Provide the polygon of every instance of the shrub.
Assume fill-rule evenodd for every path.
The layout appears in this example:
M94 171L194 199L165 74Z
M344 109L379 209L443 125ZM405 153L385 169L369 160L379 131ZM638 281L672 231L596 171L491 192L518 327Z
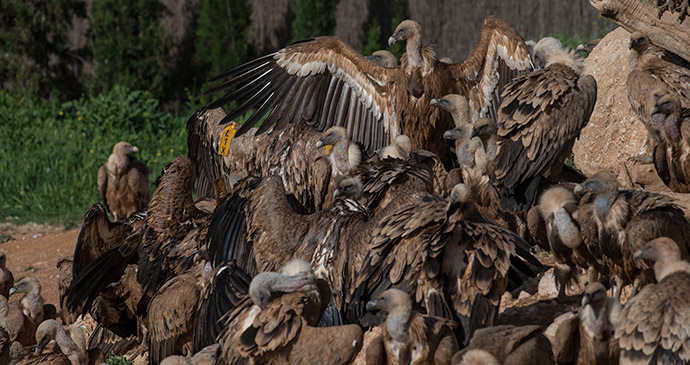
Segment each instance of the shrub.
M162 166L177 156L186 153L186 115L177 117L158 110L158 101L148 92L131 90L117 86L110 91L91 98L83 96L79 99L63 103L53 100L22 99L20 94L4 90L0 91L0 114L4 120L0 124L0 197L0 219L4 221L9 216L17 216L20 220L49 221L78 221L93 203L101 201L96 183L98 169L106 161L114 143L124 140L138 146L141 151L136 157L147 164L152 171L151 184L156 179Z
M292 23L292 42L297 41L317 36L332 35L335 28L335 16L336 0L298 0L295 12L295 17Z

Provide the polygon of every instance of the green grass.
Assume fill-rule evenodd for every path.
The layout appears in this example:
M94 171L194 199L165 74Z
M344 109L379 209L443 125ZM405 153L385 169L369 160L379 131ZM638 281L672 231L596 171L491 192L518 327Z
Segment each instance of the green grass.
M187 153L186 138L186 120L192 112L177 116L161 112L157 100L148 92L130 90L116 86L109 92L92 97L84 96L76 100L62 103L53 99L45 100L26 99L23 94L0 90L0 197L0 221L9 221L19 224L29 221L45 223L60 223L68 227L80 224L84 214L93 203L100 202L96 181L98 169L107 159L115 143L124 140L138 146L141 152L135 156L147 164L152 172L150 179L152 186L162 167L177 156Z
M111 365L127 365L132 364L135 362L132 360L128 360L125 356L121 355L112 355L106 359L106 364Z

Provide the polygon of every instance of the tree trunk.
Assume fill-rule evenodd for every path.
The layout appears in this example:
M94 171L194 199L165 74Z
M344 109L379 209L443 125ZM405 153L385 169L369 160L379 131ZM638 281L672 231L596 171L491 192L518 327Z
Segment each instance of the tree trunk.
M589 0L591 5L595 8L605 17L615 22L630 32L641 31L646 33L653 44L677 54L690 62L690 20L686 19L681 25L678 20L679 13L664 12L659 20L658 11L653 1L649 0Z

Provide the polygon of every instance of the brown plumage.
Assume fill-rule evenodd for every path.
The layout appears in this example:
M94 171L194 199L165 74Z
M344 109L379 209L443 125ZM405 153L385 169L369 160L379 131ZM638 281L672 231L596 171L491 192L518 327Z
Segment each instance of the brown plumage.
M622 307L617 298L611 298L606 295L606 288L600 283L594 282L587 285L582 300L582 306L577 314L571 318L564 321L558 327L553 347L557 364L618 364L619 356L618 342L613 338L615 328L619 318Z
M22 293L26 294L20 299L22 310L25 316L33 321L37 325L44 320L44 305L45 301L41 294L41 285L37 278L27 277L18 282L16 285L11 288L9 294L10 296L16 293Z
M579 226L591 232L587 227L596 227L596 235L597 245L602 254L610 265L611 274L626 283L636 283L638 288L654 279L648 264L640 260L633 260L633 252L655 238L665 236L673 238L678 244L682 257L687 258L690 244L690 237L685 232L690 231L690 225L682 210L673 199L664 195L638 190L629 191L623 190L619 191L617 179L609 172L600 172L574 188L574 194L591 193L591 203L578 213ZM591 249L592 254L597 258L596 249ZM583 231L583 238L591 234Z
M292 261L282 269L281 273L265 272L256 276L252 281L249 291L252 306L245 305L229 315L225 332L222 336L218 364L241 363L242 358L249 358L254 363L285 364L299 363L344 364L351 362L362 347L362 330L356 325L328 327L314 327L329 301L330 293L328 286L315 280L308 263L301 261L296 262ZM318 346L324 339L328 339L328 346ZM288 265L294 270L287 270Z
M110 221L102 204L94 204L85 215L75 249L74 256L73 273L75 277L89 264L108 250L128 237L132 232L141 228L145 222L146 213L142 212L133 214L129 218L114 222Z
M335 125L343 126L351 133L353 141L362 144L369 154L383 147L399 134L407 134L412 140L414 148L430 150L448 161L447 151L440 142L443 132L452 126L450 118L431 108L428 103L432 98L454 92L465 95L477 116L488 116L496 107L502 86L518 72L532 69L529 55L520 35L500 19L490 16L485 19L477 46L465 61L451 65L440 63L431 49L422 47L420 26L412 21L402 22L391 37L392 41L407 40L407 51L398 68L387 68L368 61L360 54L340 40L333 37L319 37L313 40L297 43L219 75L216 79L228 79L210 90L215 91L227 88L237 89L209 106L213 108L224 105L248 94L251 98L231 112L223 122L228 122L252 108L256 108L252 116L238 131L240 135L250 129L259 119L268 114L268 118L259 129L259 134L272 128L276 131L303 120L321 132Z
M420 202L396 209L383 218L371 241L369 250L358 275L352 304L356 304L366 298L375 298L390 287L398 287L413 295L414 302L425 308L429 315L448 318L457 318L463 327L466 342L475 329L492 325L501 297L509 283L509 277L517 283L521 280L517 272L525 269L524 259L536 266L540 265L529 252L525 242L512 232L481 215L472 199L472 193L467 186L460 184L453 188L447 202L431 195ZM351 311L357 311L357 306L351 304ZM364 318L363 323L368 324L369 319Z
M190 358L188 358L177 355L170 356L164 359L159 365L211 365L216 364L216 353L220 344L215 344L207 346Z
M108 162L101 167L98 172L98 185L100 194L107 211L113 216L114 220L126 219L133 214L145 210L148 203L149 189L148 177L150 172L147 166L130 155L139 151L137 147L125 142L119 142L114 145L112 154L108 157Z
M663 83L668 91L680 97L682 106L686 107L690 107L690 63L680 57L661 48L652 45L650 40L647 34L638 31L631 34L629 46L631 50L629 58L630 64L632 70L638 70L651 76ZM648 92L656 90L651 88L646 90Z
M550 343L539 326L526 326L518 327L510 325L503 325L477 330L466 348L454 355L452 359L452 364L465 365L496 365L500 364L513 365L545 365L554 363L554 358Z
M413 303L409 295L398 289L388 289L377 298L367 303L367 310L379 310L387 312L386 319L382 326L380 338L374 339L366 350L366 360L368 364L437 364L449 364L451 356L458 350L458 345L452 331L458 324L443 318L424 316L412 310Z
M321 138L317 141L316 146L317 150L322 147L330 148L327 154L332 168L332 177L333 181L337 182L344 177L350 175L359 164L361 159L361 152L356 144L351 143L345 128L336 126L330 128L324 132Z
M663 131L664 139L656 147L654 151L654 165L658 175L662 180L672 191L685 193L690 192L690 109L681 108L678 96L663 91L654 94L658 97L651 111L652 119L658 122Z
M565 299L565 290L567 286L575 283L580 268L594 268L598 266L587 246L582 244L582 239L579 225L575 218L577 212L579 208L578 202L571 190L565 186L554 186L545 191L540 197L538 205L533 208L539 214L528 214L528 227L532 236L540 246L552 252L556 261L555 270L556 282L559 288L558 300Z
M72 282L73 274L73 265L72 256L66 256L57 261L56 267L58 268L58 274L57 276L58 280L59 302L61 319L64 325L69 325L73 323L78 316L78 313L69 310L66 305L67 296L69 295L69 290Z
M6 266L6 255L4 252L0 252L0 295L6 298L9 298L9 292L14 284L14 279L13 275Z
M193 166L190 159L185 156L179 156L166 168L154 193L147 213L144 231L138 250L138 265L137 280L142 286L145 292L151 295L169 278L189 268L203 233L208 226L201 224L208 221L208 215L197 207L192 198L194 182Z
M654 261L654 271L658 283L648 285L628 301L622 311L615 332L615 337L619 342L621 363L634 364L662 363L667 364L684 364L690 362L690 337L688 329L690 325L690 314L688 304L690 300L690 264L681 258L678 245L670 239L664 237L653 240L635 252L635 257L648 259Z
M10 302L9 304L6 298L0 296L0 328L6 337L8 344L14 341L19 341L22 345L27 346L35 344L34 334L37 326L33 321L24 315L22 305L17 301Z
M388 158L407 159L410 157L409 155L412 150L412 144L411 140L408 136L404 135L399 135L393 139L392 143L378 151L379 157L382 159Z
M389 51L385 50L379 50L374 52L369 56L364 57L370 61L378 65L389 68L393 68L398 67L398 61L396 57Z
M559 43L550 43L543 40L536 46L535 54L544 54L543 59L544 68L526 75L520 76L507 85L502 94L503 100L499 109L498 126L497 154L494 160L494 180L501 193L501 203L506 210L513 212L528 210L536 198L540 177L555 178L560 174L565 158L570 155L574 141L587 123L593 110L596 99L596 80L590 75L582 76L583 61L578 56L563 49Z
M56 320L46 320L39 325L36 331L36 343L35 356L40 356L44 348L51 340L55 340L61 354L54 353L56 359L51 361L45 360L46 363L57 363L59 355L65 356L72 365L87 365L88 361L86 355L86 343L83 332L80 328L74 328L67 331Z
M211 271L211 265L206 266L204 262L199 262L188 271L174 277L166 282L156 293L152 298L147 308L147 327L149 331L149 362L153 364L159 363L165 358L171 355L179 354L192 355L192 342L194 326L201 292L205 283L205 278L211 274L204 275L204 270Z

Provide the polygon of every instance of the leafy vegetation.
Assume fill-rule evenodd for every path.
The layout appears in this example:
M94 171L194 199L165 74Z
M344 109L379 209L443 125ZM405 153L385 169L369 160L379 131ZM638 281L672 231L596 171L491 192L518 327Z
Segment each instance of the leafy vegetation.
M336 0L298 0L295 12L295 18L292 23L292 42L297 41L317 36L332 35L335 27L335 16Z
M151 182L157 177L162 166L181 154L186 154L186 120L193 110L189 110L178 117L159 110L159 102L147 91L135 91L116 85L112 90L92 98L84 96L72 101L60 102L55 99L41 100L25 97L19 93L0 90L0 114L3 120L0 124L0 197L0 221L12 215L20 220L71 222L79 221L92 204L100 201L96 182L98 169L106 161L114 143L123 140L128 141L139 147L141 151L136 157L146 163L152 171Z
M132 364L135 362L132 360L128 360L125 356L121 355L112 355L106 359L106 364L109 365L127 365Z

